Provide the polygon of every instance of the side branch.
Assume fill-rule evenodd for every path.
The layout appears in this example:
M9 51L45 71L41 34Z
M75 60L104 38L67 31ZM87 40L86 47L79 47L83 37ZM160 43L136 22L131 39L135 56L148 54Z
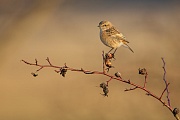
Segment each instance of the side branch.
M167 94L166 98L167 96L168 105L171 106L170 102L169 93L170 93L168 87L170 83L167 82L166 77L166 71L165 64L166 66L164 58L161 58L163 62L163 67L162 67L164 71L163 79L164 81Z

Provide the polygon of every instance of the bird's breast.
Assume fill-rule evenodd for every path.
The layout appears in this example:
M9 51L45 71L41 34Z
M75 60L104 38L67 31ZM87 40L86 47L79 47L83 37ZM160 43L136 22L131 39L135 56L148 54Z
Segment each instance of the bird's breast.
M103 43L107 46L112 48L116 48L121 46L121 43L114 38L114 37L103 31L101 32L100 33L100 38Z

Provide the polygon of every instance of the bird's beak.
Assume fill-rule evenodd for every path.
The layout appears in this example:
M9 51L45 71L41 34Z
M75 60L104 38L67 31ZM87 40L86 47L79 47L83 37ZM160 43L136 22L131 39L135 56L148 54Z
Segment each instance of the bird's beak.
M96 27L101 27L99 25Z

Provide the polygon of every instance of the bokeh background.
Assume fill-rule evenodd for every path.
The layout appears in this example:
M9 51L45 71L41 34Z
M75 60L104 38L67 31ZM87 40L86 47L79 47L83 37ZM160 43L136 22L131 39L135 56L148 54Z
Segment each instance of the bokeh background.
M116 56L116 60L112 62L115 68L110 70L109 74L113 75L115 72L120 71L124 79L131 79L131 81L139 84L143 84L143 76L138 75L138 68L146 68L149 74L147 88L159 96L165 87L162 77L163 73L161 57L165 58L167 74L166 78L170 83L169 89L172 107L180 107L180 99L179 95L180 89L180 57L179 53L180 49L180 36L179 32L180 28L180 1L158 0L125 0L58 0L0 0L0 94L0 120L93 120L131 120L135 119L144 120L150 120L154 119L163 120L175 119L168 109L167 109L159 102L153 98L145 95L145 91L137 90L129 92L124 92L124 89L132 87L117 81L111 81L109 88L110 90L109 97L104 97L100 94L103 90L98 87L101 82L104 82L109 79L100 75L86 75L82 73L68 71L65 78L54 72L54 69L47 68L42 70L38 73L38 77L33 77L30 73L36 71L37 67L27 65L20 61L23 59L33 63L35 58L42 64L47 64L46 58L49 57L53 65L61 66L65 63L70 67L102 71L102 51L110 51L107 47L102 44L99 38L99 29L96 27L101 20L109 20L125 35L135 53L131 53L128 49L122 47L118 49ZM162 98L166 101L166 95Z

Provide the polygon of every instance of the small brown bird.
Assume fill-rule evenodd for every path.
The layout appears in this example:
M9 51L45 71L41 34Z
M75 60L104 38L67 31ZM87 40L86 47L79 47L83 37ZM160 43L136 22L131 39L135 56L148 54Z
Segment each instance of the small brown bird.
M101 21L98 26L100 29L100 38L102 42L103 43L107 46L111 48L112 48L108 53L112 51L114 48L115 50L113 54L116 52L117 48L119 48L121 45L129 49L133 52L134 52L128 45L129 42L126 40L125 36L121 33L113 26L111 22L107 21Z

